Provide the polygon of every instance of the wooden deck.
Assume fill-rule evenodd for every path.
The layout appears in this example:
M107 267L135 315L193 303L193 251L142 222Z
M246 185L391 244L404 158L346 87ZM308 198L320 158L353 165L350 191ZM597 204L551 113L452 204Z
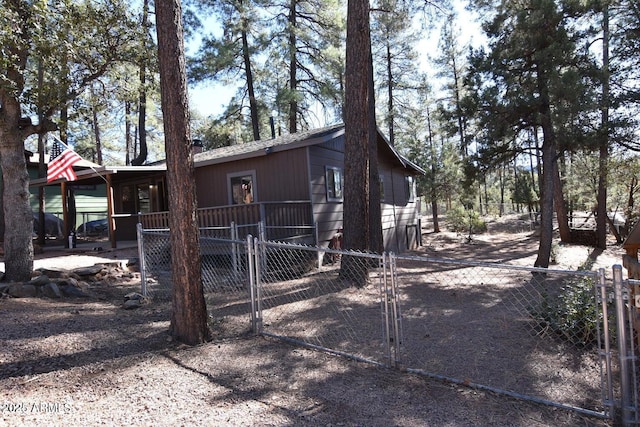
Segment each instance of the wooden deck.
M198 224L200 228L215 227L229 227L233 224L240 229L245 230L242 234L256 234L258 223L264 223L268 238L285 238L302 234L313 233L314 224L311 205L310 201L288 201L286 202L265 202L237 205L232 205L216 207L199 208L197 212ZM140 221L144 229L164 229L169 228L169 211L141 214Z

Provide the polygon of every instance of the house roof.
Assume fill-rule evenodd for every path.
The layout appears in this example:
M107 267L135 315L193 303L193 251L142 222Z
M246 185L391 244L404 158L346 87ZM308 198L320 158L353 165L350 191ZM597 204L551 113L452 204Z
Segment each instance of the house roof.
M215 149L195 154L194 159L195 167L199 167L267 155L271 153L315 145L330 141L343 135L345 130L344 124L335 124L322 128L284 135L272 139L249 142ZM424 170L400 154L378 130L378 141L382 148L403 167L419 174L425 174Z
M331 140L344 134L344 125L331 125L323 128L300 132L293 134L287 134L274 138L266 140L253 141L214 149L202 152L194 155L194 162L196 167L207 166L205 165L224 163L231 161L257 157L266 155L274 152L290 150L296 148L323 143Z
M272 139L248 142L206 151L194 155L194 166L199 167L267 155L271 153L315 145L330 141L344 135L344 124L335 124L322 128L284 135ZM157 162L152 165L134 166L103 166L85 160L77 164L76 173L78 180L83 184L94 184L105 183L105 175L113 175L120 180L151 173L160 173L166 171L166 162ZM402 167L414 174L425 174L424 170L400 154L378 130L378 141L380 148L384 151ZM35 187L58 183L61 179L48 184L45 178L31 179L30 186ZM33 154L30 161L37 164L37 154Z

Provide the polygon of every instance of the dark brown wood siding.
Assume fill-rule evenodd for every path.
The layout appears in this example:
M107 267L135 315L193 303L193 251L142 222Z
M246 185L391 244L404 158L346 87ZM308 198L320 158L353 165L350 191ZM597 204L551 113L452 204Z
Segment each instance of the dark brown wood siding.
M382 226L385 251L403 252L416 246L415 232L418 218L417 211L418 199L409 200L406 179L408 173L406 169L393 162L379 150L379 172L382 178L384 187L384 198L381 202Z
M384 192L384 199L381 204L383 236L385 250L399 252L406 251L408 240L411 248L415 246L415 226L417 222L416 200L410 202L407 197L406 186L406 169L400 167L394 159L389 159L386 153L379 150L379 171L383 178ZM344 171L344 140L342 137L327 143L309 147L311 194L314 218L318 228L319 245L326 247L333 236L343 225L343 207L341 202L327 200L326 182L325 173L327 167L338 167ZM407 226L413 229L407 234Z
M383 205L385 207L384 212L389 213L393 210L393 216L389 217L383 213L383 231L385 239L385 249L400 252L415 248L416 240L414 236L418 218L417 207L418 199L409 200L409 195L407 191L406 172L405 168L395 167L384 170L391 178L389 189L392 193L392 201L387 199Z
M281 152L276 152L253 158L206 166L196 168L196 178L198 207L202 208L207 207L224 206L229 204L228 185L227 180L228 174L250 171L255 171L255 202L276 201L294 201L309 200L309 190L306 148L300 148Z
M335 167L340 168L344 173L344 136L324 144L309 147L310 178L311 198L313 209L314 220L317 225L318 231L318 245L327 247L329 242L342 226L343 214L343 205L341 201L331 201L327 200L327 191L325 173L327 167Z

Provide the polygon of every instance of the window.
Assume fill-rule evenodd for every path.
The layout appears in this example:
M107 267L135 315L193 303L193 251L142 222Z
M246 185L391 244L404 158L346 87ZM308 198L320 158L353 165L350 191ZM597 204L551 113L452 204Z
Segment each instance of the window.
M326 166L326 181L327 201L342 201L343 195L343 178L342 169L335 167L330 167Z
M380 201L382 202L385 200L384 181L384 175L380 173L379 178L380 197Z
M137 213L136 207L135 192L133 185L126 185L122 187L121 201L122 199L122 213Z
M149 188L149 184L137 184L138 206L138 212L143 213L147 213L151 212L151 205Z
M128 184L121 187L121 213L147 213L168 210L168 206L166 206L166 195L164 186L161 180L153 184L146 183Z
M415 189L414 178L411 176L407 176L405 177L406 189L407 201L409 202L413 202L415 198Z
M255 202L255 172L251 171L252 172L246 172L231 174L228 175L228 180L230 200L230 204L247 204Z

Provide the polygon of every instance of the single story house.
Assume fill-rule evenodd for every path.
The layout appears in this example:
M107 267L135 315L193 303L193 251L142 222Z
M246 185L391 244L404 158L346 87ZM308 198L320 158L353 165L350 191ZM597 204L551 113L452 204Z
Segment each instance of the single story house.
M253 226L262 221L269 230L266 237L289 237L282 233L302 234L300 230L314 228L314 238L320 246L328 246L342 227L344 171L344 125L340 124L293 134L195 153L194 160L199 222L202 227L227 227L233 222L238 226ZM94 181L100 179L105 181L113 200L109 202L113 242L119 240L135 240L135 223L141 222L144 228L166 228L168 224L168 198L166 186L166 164L133 167L101 167L93 171L78 171L78 180ZM419 209L420 204L415 192L415 177L425 172L402 155L378 132L378 150L384 242L385 249L399 252L417 246L420 240Z

